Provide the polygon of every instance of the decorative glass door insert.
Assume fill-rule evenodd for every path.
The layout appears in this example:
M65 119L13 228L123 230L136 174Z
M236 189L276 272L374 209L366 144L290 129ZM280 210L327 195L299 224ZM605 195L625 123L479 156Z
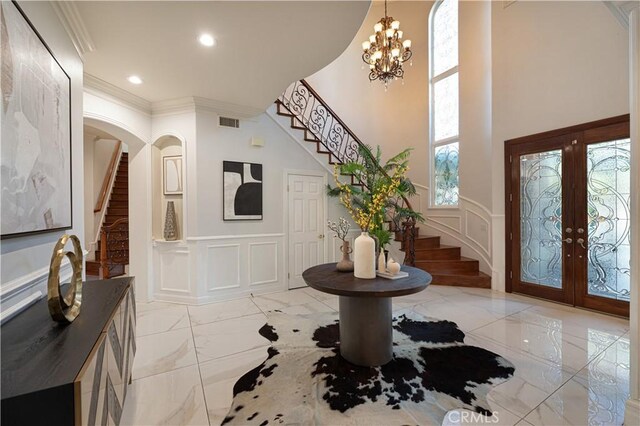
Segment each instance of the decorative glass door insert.
M630 150L628 115L508 141L505 146L506 174L507 289L574 305L621 315L628 315L630 293Z
M588 294L625 301L630 301L630 138L591 144L587 146L588 255Z
M520 212L521 222L520 226L521 252L521 281L557 288L562 288L562 150L553 150L546 152L520 155Z

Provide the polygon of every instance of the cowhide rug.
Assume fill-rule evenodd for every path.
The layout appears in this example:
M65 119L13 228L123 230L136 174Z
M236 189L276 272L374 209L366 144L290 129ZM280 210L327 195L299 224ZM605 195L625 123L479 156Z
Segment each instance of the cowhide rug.
M448 411L462 408L492 416L486 396L492 387L509 379L515 373L513 364L496 354L481 348L464 344L464 334L453 322L427 318L413 312L394 317L394 359L384 366L373 368L354 366L339 356L339 328L336 314L321 314L293 316L277 313L269 317L268 323L259 330L260 334L272 342L265 361L239 379L233 389L234 397L232 407L222 424L247 425L299 424L308 425L371 425L441 424Z

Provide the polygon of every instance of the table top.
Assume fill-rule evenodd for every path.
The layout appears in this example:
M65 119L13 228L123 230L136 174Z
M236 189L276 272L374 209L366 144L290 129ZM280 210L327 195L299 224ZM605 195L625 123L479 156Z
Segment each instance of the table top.
M54 321L49 314L47 298L43 298L1 326L1 354L2 360L1 371L2 399L62 386L73 383L100 335L108 324L110 318L133 281L133 276L113 279L83 282L82 295L82 305L78 316L70 325L63 325Z
M356 278L352 272L339 272L336 268L336 263L329 263L315 266L304 271L302 275L305 282L311 287L319 291L340 296L361 297L396 297L416 293L425 289L430 283L432 279L430 274L420 269L403 265L401 270L409 273L409 277L392 280L379 277L372 279L364 279Z

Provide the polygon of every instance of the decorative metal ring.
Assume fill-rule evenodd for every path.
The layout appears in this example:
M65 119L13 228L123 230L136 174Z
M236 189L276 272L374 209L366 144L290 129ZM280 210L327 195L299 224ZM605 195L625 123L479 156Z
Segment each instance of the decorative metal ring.
M66 324L71 323L79 314L82 301L82 264L83 254L79 239L74 235L69 235L65 234L59 239L54 248L51 260L48 282L48 306L50 314L55 321ZM59 273L62 261L65 256L69 259L73 272L69 286L65 295L61 296L60 279ZM74 247L74 252L69 251L65 252L64 248L69 238L72 242Z

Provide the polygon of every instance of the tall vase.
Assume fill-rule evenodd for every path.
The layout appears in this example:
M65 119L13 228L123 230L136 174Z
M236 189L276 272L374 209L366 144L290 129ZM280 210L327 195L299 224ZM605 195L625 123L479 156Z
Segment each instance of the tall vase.
M354 275L356 278L369 279L373 279L376 277L375 258L375 240L369 236L368 232L363 232L355 239L354 256Z
M165 218L164 235L165 240L170 241L177 240L177 223L175 211L174 202L169 200L167 204L167 209Z
M349 241L343 241L342 247L341 245L340 249L343 254L342 260L337 263L337 270L341 272L352 272L354 269L354 262L350 258L350 254L352 251Z

